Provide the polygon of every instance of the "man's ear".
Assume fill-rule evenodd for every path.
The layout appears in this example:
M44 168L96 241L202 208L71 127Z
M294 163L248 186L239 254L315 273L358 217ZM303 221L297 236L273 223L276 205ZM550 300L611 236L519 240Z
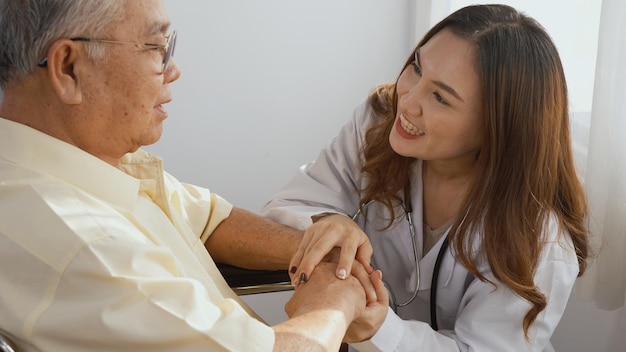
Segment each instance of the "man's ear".
M68 39L61 39L53 43L48 52L47 61L47 68L50 84L60 100L66 104L73 105L80 104L82 101L81 79L83 79L76 69L76 65L77 61L85 57L81 58L79 46L74 42Z

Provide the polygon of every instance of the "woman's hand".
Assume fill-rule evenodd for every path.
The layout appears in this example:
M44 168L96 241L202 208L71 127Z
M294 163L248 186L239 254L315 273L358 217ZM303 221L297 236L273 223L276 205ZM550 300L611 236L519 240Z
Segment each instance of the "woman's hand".
M353 264L355 259L364 267L367 274L371 274L374 270L370 263L373 248L366 235L354 221L345 215L337 214L332 214L323 217L316 221L305 231L299 246L290 263L290 273L293 285L297 286L301 281L306 281L319 262L326 261L338 262L335 274L339 279L345 279L352 272ZM368 303L377 301L376 289L367 275L356 275L366 291Z
M382 280L382 272L379 270L375 270L370 276L378 297L377 301L371 302L367 304L365 309L360 316L355 319L350 325L344 337L344 342L360 342L371 338L378 330L383 323L388 312L389 300L387 289L386 289Z

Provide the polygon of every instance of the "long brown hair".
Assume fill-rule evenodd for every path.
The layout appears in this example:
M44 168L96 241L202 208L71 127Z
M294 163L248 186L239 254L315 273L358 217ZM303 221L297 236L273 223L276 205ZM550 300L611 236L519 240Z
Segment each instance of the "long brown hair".
M477 53L476 70L481 81L482 109L486 126L485 137L476 161L478 173L462 208L463 212L453 225L449 239L455 258L480 280L489 281L476 269L479 255L487 260L496 278L532 305L523 322L525 337L538 314L546 307L546 299L536 286L533 279L542 248L542 238L549 216L555 216L572 238L579 264L579 276L585 271L588 252L587 205L583 189L575 171L570 136L567 89L560 57L549 35L535 20L506 5L478 5L463 8L452 14L433 27L418 44L417 49L444 28L473 43ZM375 114L375 121L366 134L362 171L371 181L361 192L361 206L370 200L380 201L388 207L393 219L395 206L399 204L401 191L410 176L409 168L415 160L396 154L391 148L388 138L395 119L397 98L394 84L380 85L370 96L369 102ZM479 253L473 251L472 243L481 243ZM403 68L409 66L413 59L412 54Z

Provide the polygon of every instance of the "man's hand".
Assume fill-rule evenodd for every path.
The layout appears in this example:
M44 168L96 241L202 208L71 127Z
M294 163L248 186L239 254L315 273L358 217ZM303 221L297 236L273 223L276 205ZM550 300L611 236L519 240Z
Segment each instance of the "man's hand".
M350 276L344 280L340 280L336 278L335 273L336 264L332 263L322 262L316 266L309 280L305 282L301 282L290 299L285 306L285 310L289 317L293 317L314 310L334 310L341 311L346 320L346 328L356 317L361 316L366 306L365 293L362 286L354 276Z
M376 290L378 299L374 302L368 302L367 306L360 316L355 319L350 325L344 338L344 342L360 342L371 338L378 330L384 321L388 312L389 300L387 289L384 286L382 279L382 273L380 270L376 270L370 275L371 281Z
M301 316L316 311L324 311L337 310L346 321L347 332L343 338L343 342L356 342L368 339L380 328L386 316L388 307L388 294L382 280L382 273L378 270L369 275L359 263L355 262L352 271L356 275L351 275L344 280L337 279L334 274L335 264L322 262L315 269L309 281L301 282L286 305L285 310L290 318ZM364 280L363 276L367 277L367 281L376 289L378 301L366 303L364 299L364 289L359 283Z
M365 294L361 285L355 277L351 276L344 280L339 280L335 275L336 264L323 262L316 267L309 280L301 283L285 306L285 310L290 319L274 327L276 334L276 344L274 350L278 351L287 350L310 351L315 349L304 348L303 340L309 345L316 345L320 348L316 350L337 351L348 327L355 318L362 315L366 307ZM297 341L293 338L297 336Z

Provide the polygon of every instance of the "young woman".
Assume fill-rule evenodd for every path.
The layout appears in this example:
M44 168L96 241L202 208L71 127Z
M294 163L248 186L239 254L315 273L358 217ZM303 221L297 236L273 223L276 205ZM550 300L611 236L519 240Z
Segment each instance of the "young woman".
M290 271L298 285L333 247L343 247L337 275L344 278L355 258L364 265L381 269L390 294L390 306L386 314L371 314L371 320L355 324L347 336L370 337L368 343L383 351L507 351L544 350L563 313L576 277L584 272L588 253L587 208L584 193L575 171L570 140L567 89L559 54L545 30L535 20L505 5L466 6L444 19L426 34L408 60L395 84L378 86L317 160L301 168L297 176L267 203L263 211L267 217L307 230Z

